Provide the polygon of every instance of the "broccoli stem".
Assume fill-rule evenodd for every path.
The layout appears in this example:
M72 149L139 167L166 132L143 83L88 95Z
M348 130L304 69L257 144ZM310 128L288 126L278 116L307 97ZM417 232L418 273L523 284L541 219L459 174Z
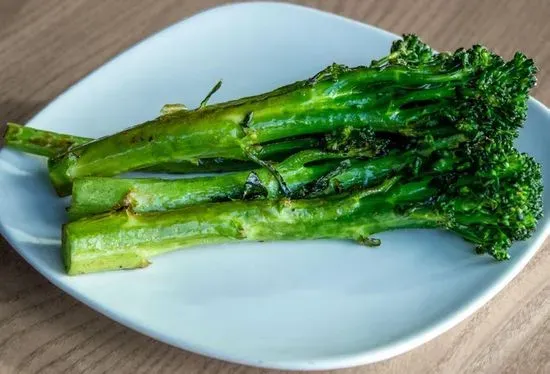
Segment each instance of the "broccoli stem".
M251 175L250 171L213 176L171 180L147 178L139 179L123 179L103 177L88 177L77 179L73 185L72 202L69 212L70 220L121 208L128 208L137 213L175 209L188 205L209 202L217 202L247 198L247 182ZM463 135L455 135L432 141L430 144L404 152L395 152L389 155L367 160L363 159L349 159L343 154L334 154L316 151L303 151L290 157L275 167L282 177L293 197L305 197L329 195L355 188L364 188L380 182L389 176L413 165L421 159L427 159L436 151L457 149L466 139ZM261 198L276 199L284 197L274 176L266 169L258 169L253 171L260 187L265 191ZM447 170L454 164L453 158L443 157L437 161L436 166L444 164ZM345 167L341 167L341 159L346 159ZM424 169L425 175L430 172Z
M183 173L187 174L192 173L227 172L245 170L251 170L258 167L257 163L250 161L239 160L224 158L202 158L195 162L181 161L165 162L142 169L140 171L159 173L171 173L176 174ZM293 139L271 144L267 144L259 149L257 153L260 158L270 161L280 161L296 152L319 147L323 142L322 138L316 137L301 138Z
M435 214L402 214L395 208L401 203L421 201L434 194L435 190L429 186L429 178L396 187L390 193L386 192L392 185L392 180L377 189L363 191L350 195L338 195L328 198L301 200L270 200L240 201L194 205L172 211L137 214L128 210L113 212L72 222L64 226L62 250L64 263L67 273L71 275L109 270L139 268L149 264L149 258L160 253L202 244L222 243L235 241L319 239L327 238L356 240L362 243L373 243L368 237L379 232L403 228L426 228L440 226L442 218Z
M70 149L67 153L50 160L49 166L52 183L60 195L68 195L73 179L86 176L110 176L171 161L193 161L200 158L225 158L243 160L250 160L253 153L266 142L275 142L291 138L339 131L346 127L367 128L375 132L394 133L410 135L427 120L449 108L448 99L456 98L455 87L464 85L466 78L472 73L468 69L439 73L442 69L427 67L414 70L403 67L389 67L382 69L357 68L342 72L336 77L331 76L308 80L270 93L188 111L181 111L155 119L113 135ZM407 104L424 103L431 99L434 103L418 107L404 108ZM387 83L384 88L373 89L373 85Z
M7 123L5 133L3 137L4 141L4 145L24 152L47 157L52 157L66 151L73 146L83 144L90 141L91 139L82 137L52 132L19 125L12 123Z
M7 123L4 138L4 146L32 154L51 158L67 151L72 147L89 142L95 139L59 133L23 126L13 123ZM168 162L146 168L140 171L164 173L201 173L227 171L250 170L258 166L255 162L217 158L215 159L200 159L196 162L183 161L179 162ZM279 161L293 153L301 150L318 147L322 140L315 137L295 139L263 146L259 152L259 156L267 160Z
M88 177L76 179L73 185L73 191L72 202L68 212L71 220L77 219L87 215L91 215L125 207L129 208L136 212L162 211L205 202L217 202L244 198L246 189L246 183L252 172L244 171L213 176L169 180L152 178L124 179L104 177ZM327 163L309 168L303 165L296 171L291 171L284 180L292 192L299 188L305 183L318 179L333 168L334 164ZM273 175L266 169L258 169L254 171L270 199L281 195L278 184ZM290 158L295 159L303 156L299 154Z

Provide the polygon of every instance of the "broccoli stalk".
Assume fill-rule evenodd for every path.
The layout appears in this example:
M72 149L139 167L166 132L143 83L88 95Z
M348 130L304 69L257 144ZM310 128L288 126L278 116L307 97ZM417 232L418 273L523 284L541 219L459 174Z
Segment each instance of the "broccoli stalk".
M502 164L495 168L496 172L452 172L440 176L424 177L405 183L396 183L398 177L390 178L373 188L352 193L302 200L268 200L238 201L192 205L176 210L138 214L127 209L74 221L64 226L62 247L64 264L68 275L108 270L137 268L148 265L150 257L167 251L203 244L221 243L237 241L319 239L325 238L354 240L370 246L381 243L371 235L386 231L405 228L439 228L454 232L475 245L478 253L488 253L498 260L508 259L508 249L512 241L526 239L534 229L542 211L540 167L528 156L514 152L503 158Z
M415 37L409 37L405 41L395 44L389 57L368 67L349 68L341 65L332 65L310 79L292 84L264 94L214 105L201 105L198 109L176 111L110 136L69 149L66 153L49 160L50 179L60 195L70 194L72 182L77 178L87 176L110 176L167 162L215 158L261 161L257 154L267 145L298 137L313 136L342 131L346 128L364 129L376 135L385 133L415 136L447 119L459 130L472 136L484 136L498 130L514 136L524 117L528 91L534 83L534 67L532 61L519 53L509 63L479 46L449 54L435 54Z
M64 263L67 273L72 275L107 270L139 268L148 265L151 256L175 249L195 245L228 242L242 240L261 240L323 238L340 238L365 239L361 235L365 230L354 224L348 225L343 224L356 209L358 199L337 195L332 199L290 200L266 200L244 201L194 205L177 210L159 213L136 214L128 210L118 211L74 221L64 226L62 251ZM419 188L406 186L404 190L416 196ZM378 190L368 191L375 195ZM373 227L378 222L373 219ZM361 195L368 195L364 190ZM373 208L379 204L373 203Z
M211 176L171 180L150 178L126 179L103 177L87 177L77 179L73 184L72 203L69 209L69 217L73 220L86 216L123 208L127 208L137 213L170 210L193 204L241 199L249 200L259 198L276 199L284 197L277 181L271 172L266 169ZM405 175L404 169L420 168L422 164L430 163L433 152L452 151L466 141L464 135L460 134L431 141L427 144L421 144L407 151L395 151L388 155L372 159L348 158L346 154L324 152L315 150L303 151L291 156L274 167L282 178L292 198L301 198L326 195L372 186L395 173ZM453 157L443 156L436 162L422 168L422 173L427 173L429 167L441 173L443 164L447 170L455 163Z
M72 147L92 141L93 139L32 128L12 123L7 123L3 138L4 146L24 152L50 158L67 151ZM255 162L218 158L200 159L195 162L182 161L178 162L166 162L144 169L140 171L171 173L200 173L243 170L250 170L258 166ZM264 146L258 156L264 159L272 161L279 161L293 153L302 150L319 147L324 139L316 137L294 139Z
M78 145L85 144L93 139L88 138L52 132L19 125L14 123L7 123L4 131L0 131L0 139L3 139L3 145L24 152L47 157L52 157L58 154L65 152L71 147Z

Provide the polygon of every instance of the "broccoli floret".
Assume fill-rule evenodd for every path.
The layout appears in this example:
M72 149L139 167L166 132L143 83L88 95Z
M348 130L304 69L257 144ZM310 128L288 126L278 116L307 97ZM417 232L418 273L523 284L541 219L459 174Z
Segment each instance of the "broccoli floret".
M542 177L540 165L530 156L513 150L501 159L500 163L491 162L485 170L469 170L463 173L452 173L441 178L440 184L442 188L432 202L434 211L443 214L446 218L445 224L447 228L460 234L467 240L475 244L477 253L488 253L500 261L509 258L508 249L513 241L525 240L533 233L539 220L542 216Z

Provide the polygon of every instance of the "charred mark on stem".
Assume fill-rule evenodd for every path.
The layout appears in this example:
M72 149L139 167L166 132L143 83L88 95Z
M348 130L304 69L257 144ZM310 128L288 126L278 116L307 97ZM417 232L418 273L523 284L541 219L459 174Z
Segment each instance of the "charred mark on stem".
M262 198L266 198L268 194L267 188L263 184L255 172L250 172L245 183L243 196L243 200L250 200Z
M252 152L245 150L245 154L249 157L249 159L268 170L273 176L277 182L281 191L285 197L290 197L291 192L287 185L282 176L271 163L260 159Z
M246 131L245 129L249 128L252 123L253 117L253 112L248 112L244 117L242 123L241 121L240 125L246 133Z

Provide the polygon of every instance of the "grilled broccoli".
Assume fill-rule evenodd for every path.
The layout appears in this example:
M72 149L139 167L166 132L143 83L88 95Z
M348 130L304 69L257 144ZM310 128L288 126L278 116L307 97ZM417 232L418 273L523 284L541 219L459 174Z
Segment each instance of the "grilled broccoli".
M214 105L201 105L198 109L176 111L110 136L74 147L50 160L49 165L51 181L60 195L70 194L72 182L77 178L88 176L110 176L167 162L190 161L207 158L222 158L253 161L265 167L258 155L263 147L296 138L321 136L335 132L344 132L346 128L363 129L375 135L388 133L414 137L431 129L435 132L442 122L471 137L492 136L496 133L514 137L524 121L529 89L534 85L536 69L533 61L518 53L508 62L480 46L449 53L434 53L414 36L406 36L404 42L397 42L386 60L376 62L367 67L350 68L340 65L333 65L309 79L280 88L268 93Z

